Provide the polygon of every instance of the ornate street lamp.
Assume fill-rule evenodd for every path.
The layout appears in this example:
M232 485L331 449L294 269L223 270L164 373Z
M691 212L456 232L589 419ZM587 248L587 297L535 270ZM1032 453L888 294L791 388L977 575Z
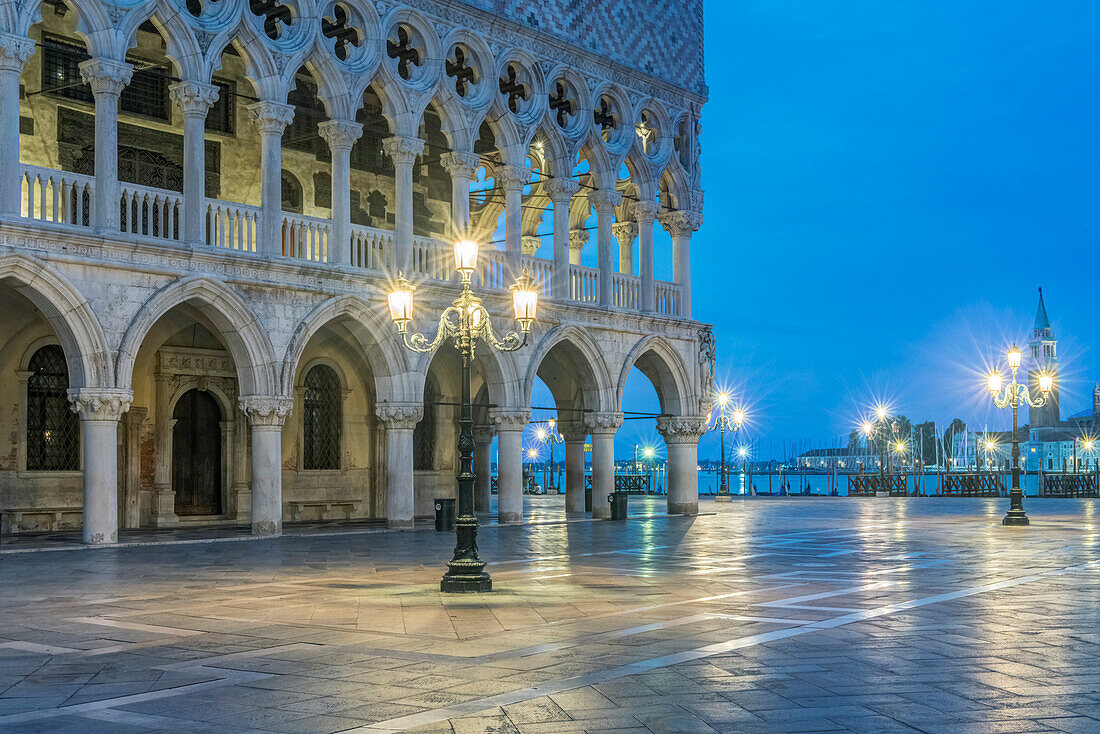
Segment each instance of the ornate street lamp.
M390 316L397 327L407 348L424 353L433 351L446 339L452 337L462 360L460 434L459 438L460 470L457 477L458 515L455 525L457 541L453 556L441 581L441 592L471 592L490 591L492 587L490 575L484 571L486 563L477 556L477 521L474 514L473 429L471 394L471 366L478 340L500 351L514 351L526 345L531 326L536 317L538 302L538 288L526 269L511 288L514 317L520 324L522 336L513 331L498 340L491 326L489 314L471 290L471 278L475 271L479 246L473 240L459 240L454 245L455 266L462 279L462 293L440 314L436 336L430 340L420 333L409 333L409 326L413 318L413 286L401 273L388 298Z
M549 446L549 471L544 470L544 482L547 492L554 487L554 446L558 443L564 443L564 436L556 430L556 419L549 419L546 427L540 427L536 429L536 436L537 440Z
M712 432L718 430L720 434L720 451L719 484L716 496L716 501L723 502L731 501L727 479L727 468L725 446L725 434L727 430L737 432L741 427L747 415L741 407L734 407L730 413L726 411L731 408L729 394L723 391L718 394L715 399L715 408L708 414L706 432ZM711 417L715 418L712 425Z
M1007 359L1012 375L1011 383L1004 385L1000 371L995 370L988 375L987 382L994 404L999 408L1012 407L1012 448L1011 452L1012 474L1012 485L1010 489L1010 508L1003 519L1003 525L1024 526L1030 524L1023 507L1023 494L1020 484L1020 457L1018 427L1018 408L1021 402L1036 408L1045 404L1052 387L1052 376L1042 372L1039 377L1039 387L1042 394L1036 399L1032 399L1027 385L1018 383L1016 378L1022 359L1022 352L1014 343L1007 353Z

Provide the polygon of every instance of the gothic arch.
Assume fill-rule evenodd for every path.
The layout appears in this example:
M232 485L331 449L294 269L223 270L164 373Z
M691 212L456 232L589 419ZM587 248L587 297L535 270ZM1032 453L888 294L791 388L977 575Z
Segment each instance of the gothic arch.
M65 352L69 373L70 387L109 387L114 385L111 354L102 327L87 301L68 281L44 261L18 254L0 255L0 283L9 283L14 289L33 303L50 322Z
M610 395L612 389L610 375L600 347L585 329L575 324L564 324L550 330L536 345L530 358L523 388L522 405L529 405L536 379L544 362L555 348L563 346L572 362L571 366L579 383L586 410L603 411L611 409Z
M281 394L292 395L299 363L309 341L320 329L334 321L343 321L350 324L351 330L362 347L375 377L375 388L378 399L399 402L418 399L414 389L410 389L408 380L409 364L404 352L395 349L391 325L383 322L377 314L377 310L356 296L346 295L333 298L319 305L299 324L292 337L281 367Z
M520 398L518 391L519 381L512 358L481 344L475 354L475 367L480 366L490 401L501 406L515 406ZM448 339L439 348L430 353L420 355L414 374L416 379L415 395L423 395L424 384L436 355L445 350L453 351L452 341ZM456 380L455 391L459 388Z
M692 379L682 357L665 338L657 335L650 335L641 339L631 350L620 373L616 390L615 405L621 407L626 381L633 367L637 367L652 383L660 401L662 413L668 415L694 415L696 411Z
M202 276L192 276L175 281L154 293L137 311L122 339L117 359L117 385L123 389L130 389L134 362L144 340L155 323L171 309L185 303L191 304L208 317L217 329L233 359L237 373L241 395L279 395L275 372L276 364L273 348L264 329L243 299L221 282Z

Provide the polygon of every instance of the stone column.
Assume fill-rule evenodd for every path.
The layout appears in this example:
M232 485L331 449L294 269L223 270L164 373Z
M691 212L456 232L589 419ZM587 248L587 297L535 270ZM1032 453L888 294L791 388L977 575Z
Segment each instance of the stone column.
M250 116L256 123L260 132L261 148L260 174L261 182L261 210L258 251L268 256L283 255L282 221L281 138L286 127L293 120L294 108L290 105L270 100L262 100L246 107Z
M293 406L293 400L284 396L240 396L238 401L251 426L252 448L252 473L251 516L252 534L258 536L275 536L281 534L282 516L282 498L281 487L282 453L281 441L282 427Z
M131 407L121 418L122 432L122 466L119 473L122 490L121 513L120 524L126 528L138 528L141 524L140 510L141 428L147 414L147 408Z
M698 443L705 430L706 425L704 416L674 416L658 418L657 428L664 438L667 451L667 506L669 514L698 514L698 462L697 451Z
M671 235L673 247L673 280L681 288L680 316L686 318L691 317L691 280L690 243L692 235L702 225L703 219L702 214L689 211L673 211L660 215L659 220L662 225Z
M551 286L551 294L555 299L571 299L570 264L579 264L579 254L578 250L576 263L573 258L572 233L569 229L569 209L572 198L579 189L579 184L571 178L550 178L544 185L553 205L553 229L554 273Z
M633 275L633 243L638 231L638 225L634 222L621 222L613 225L613 233L619 245L619 272L628 275Z
M656 305L654 275L653 228L659 206L655 201L640 201L633 204L632 213L637 223L639 247L640 299L639 308L645 313L652 313L656 311Z
M172 433L175 421L171 419L171 388L170 377L158 372L155 376L156 401L154 419L154 494L152 500L152 521L158 527L177 525L180 521L174 510L174 492L171 485L171 463Z
M474 426L474 456L473 469L475 476L475 482L474 495L476 512L488 512L491 504L491 443L496 430L491 426Z
M101 58L94 58L78 64L83 81L91 87L95 102L95 182L93 224L97 230L117 232L119 228L120 199L118 183L118 161L117 126L118 102L122 90L130 82L133 66L127 63Z
M331 153L331 229L327 253L327 262L335 264L348 264L350 260L350 196L351 190L350 157L353 145L362 135L362 125L354 121L338 120L327 120L318 125L319 134L328 143Z
M381 403L376 406L376 414L385 427L386 445L386 508L387 526L391 528L413 528L415 505L413 474L413 430L423 417L423 405L416 403Z
M614 209L621 204L622 196L620 192L605 190L588 191L588 201L597 214L598 259L599 275L599 306L610 307L614 305L613 292L613 263L612 259L613 239Z
M531 415L527 410L490 410L490 418L496 426L498 441L498 518L500 522L521 522L523 515L523 468L522 435Z
M565 500L567 513L585 513L585 501L584 497L586 478L584 455L585 440L587 436L587 430L582 423L578 422L559 424L559 431L565 440Z
M531 171L526 167L503 165L495 169L495 181L503 189L505 197L505 230L506 252L505 259L507 277L509 281L519 276L522 270L521 262L522 242L522 199L524 187L530 183Z
M580 229L570 231L568 244L569 250L569 261L570 265L580 265L582 252L585 246L589 242L590 234L588 230Z
M615 488L614 440L616 431L622 424L623 417L621 413L585 413L584 422L592 436L593 457L592 462L592 515L596 518L610 518L610 508L609 495Z
M395 171L395 224L392 269L411 277L413 238L413 166L417 157L423 153L424 141L418 138L394 136L383 140L383 150L393 163Z
M205 121L209 110L218 99L219 91L218 86L192 81L181 81L169 85L170 96L183 114L184 128L183 202L181 239L190 243L205 243Z
M454 151L440 155L441 164L451 177L452 185L452 215L454 234L458 237L468 235L470 228L470 184L481 164L481 156L471 153Z
M67 391L72 410L80 416L82 429L83 509L83 542L91 545L117 543L118 511L118 425L121 417L129 408L133 397L132 392L108 388L80 388Z
M0 216L21 216L21 180L19 114L19 79L24 65L35 49L34 42L28 38L0 33L0 171L6 172L0 180Z

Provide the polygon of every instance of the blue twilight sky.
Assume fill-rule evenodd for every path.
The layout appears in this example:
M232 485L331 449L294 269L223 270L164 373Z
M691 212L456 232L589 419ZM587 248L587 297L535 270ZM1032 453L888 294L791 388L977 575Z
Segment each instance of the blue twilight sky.
M1063 417L1090 405L1092 385L1100 372L1100 351L1090 348L1097 340L1100 191L1100 3L1092 1L942 0L903 2L876 0L708 0L705 7L708 103L704 109L702 144L706 223L693 242L695 316L717 327L720 373L750 404L757 457L778 456L785 441L801 440L828 446L851 429L870 402L882 398L913 419L935 419L942 426L958 415L976 429L1007 427L1008 418L991 407L982 387L982 369L1013 340L1027 342L1040 286L1061 344ZM625 457L634 441L661 444L651 420L628 422L618 434L619 454ZM657 411L656 394L637 371L627 387L627 409ZM699 455L715 458L718 441L707 436Z

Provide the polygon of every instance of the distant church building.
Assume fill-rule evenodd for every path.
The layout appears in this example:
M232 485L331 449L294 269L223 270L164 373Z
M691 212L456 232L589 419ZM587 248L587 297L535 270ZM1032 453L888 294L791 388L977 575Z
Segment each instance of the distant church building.
M1053 387L1045 402L1041 407L1029 407L1029 423L1032 428L1056 426L1060 422L1058 359L1057 354L1057 341L1047 313L1040 287L1039 300L1030 347L1030 361L1028 373L1028 384L1032 396L1040 395L1039 378L1042 373L1050 374L1053 379Z

